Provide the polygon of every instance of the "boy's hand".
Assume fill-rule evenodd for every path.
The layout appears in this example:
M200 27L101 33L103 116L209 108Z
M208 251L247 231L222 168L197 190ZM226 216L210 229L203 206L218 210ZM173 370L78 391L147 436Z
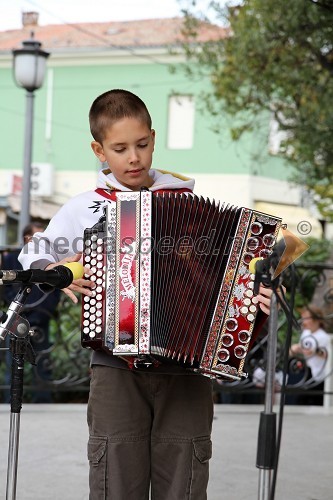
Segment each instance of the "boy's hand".
M265 286L261 285L260 284L259 293L255 298L259 304L260 309L267 315L271 314L270 313L271 299L273 291L271 288L263 287Z
M82 295L87 295L91 296L92 292L91 288L95 285L92 281L83 277L82 278L76 279L66 288L63 288L62 291L71 299L74 304L78 303L78 299L74 293L74 292L84 294ZM67 257L56 263L49 264L44 270L49 270L60 265L63 265L72 262L78 262L81 258L82 254L80 253L71 257ZM89 268L84 267L84 274L88 275L92 274Z

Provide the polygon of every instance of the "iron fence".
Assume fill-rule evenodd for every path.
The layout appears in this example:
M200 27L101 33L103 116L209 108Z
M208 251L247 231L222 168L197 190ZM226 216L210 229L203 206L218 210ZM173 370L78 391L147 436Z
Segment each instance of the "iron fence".
M87 400L90 377L90 351L81 347L80 328L81 308L80 304L74 305L63 293L56 311L49 319L49 326L47 332L37 327L33 328L32 342L36 353L36 365L26 364L25 373L24 402L83 402ZM229 382L215 381L215 400L219 403L262 403L264 396L265 374L267 346L267 337L264 329L259 338L247 356L245 369L249 376L241 381ZM319 305L323 306L329 325L329 331L333 331L331 322L333 298L332 278L333 274L333 266L316 263L306 263L295 267L297 296L302 298L305 303L313 297ZM305 362L301 359L290 359L288 369L288 383L286 389L286 401L296 405L296 396L324 394L323 384L313 379ZM0 343L0 387L3 403L9 398L10 380L10 356L8 350L8 335L6 341ZM286 334L288 319L282 310L280 310L276 372L276 390L278 395L281 386ZM327 356L325 369L327 380L332 374L332 363L331 356ZM6 313L5 301L0 296L0 309ZM299 331L294 329L293 334L294 338L299 337ZM285 277L287 289L290 276ZM35 307L43 308L42 303Z

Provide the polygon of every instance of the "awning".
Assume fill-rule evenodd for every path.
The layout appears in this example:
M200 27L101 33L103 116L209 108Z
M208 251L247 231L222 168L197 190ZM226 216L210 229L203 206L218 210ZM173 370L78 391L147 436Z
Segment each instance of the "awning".
M318 219L317 219L305 208L293 205L262 202L257 201L255 204L254 208L259 211L282 218L282 222L286 224L288 229L297 236L302 239L309 237L322 238L323 234L322 227Z
M36 219L50 220L55 214L59 209L61 205L54 203L47 202L40 199L30 199L30 216ZM8 195L8 204L14 213L19 213L21 209L21 197L16 195Z

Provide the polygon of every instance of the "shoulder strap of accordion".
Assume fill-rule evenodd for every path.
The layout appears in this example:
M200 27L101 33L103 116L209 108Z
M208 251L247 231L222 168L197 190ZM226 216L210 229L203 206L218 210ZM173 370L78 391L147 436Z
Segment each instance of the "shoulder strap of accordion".
M98 188L94 190L96 191L95 192L107 199L114 201L116 201L116 192L117 194L118 190L107 190L102 188Z
M114 201L116 201L116 193L121 191L119 190L108 190L101 188L96 188L95 192L107 199ZM164 189L153 191L154 194L161 193L187 193L192 193L192 190L185 188L183 189Z

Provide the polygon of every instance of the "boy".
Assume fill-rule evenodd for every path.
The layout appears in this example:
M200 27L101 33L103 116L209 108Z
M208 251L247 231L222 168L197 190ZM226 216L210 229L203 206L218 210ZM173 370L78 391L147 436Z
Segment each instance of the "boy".
M207 378L164 363L157 368L140 368L130 371L125 361L98 351L92 354L92 375L88 407L88 421L90 434L88 446L88 456L90 464L90 500L148 500L150 487L153 500L205 500L208 478L208 462L211 456L211 430L213 411L211 381ZM85 228L92 227L103 213L102 208L105 203L114 203L113 190L135 191L144 186L154 191L167 190L180 190L193 191L194 180L151 169L155 140L155 135L148 110L140 98L125 90L111 90L96 98L91 107L89 116L91 133L94 139L92 149L100 161L109 165L99 173L97 190L82 194L69 201L52 220L38 243L39 255L35 255L33 245L21 254L22 266L49 269L61 263L80 260L82 248L72 248L82 236ZM64 292L76 303L75 292L92 296L94 284L87 279L82 278L74 281ZM265 313L269 313L270 290L264 289L258 296L261 308ZM67 254L62 253L64 240L70 243ZM58 239L61 235L61 250Z

